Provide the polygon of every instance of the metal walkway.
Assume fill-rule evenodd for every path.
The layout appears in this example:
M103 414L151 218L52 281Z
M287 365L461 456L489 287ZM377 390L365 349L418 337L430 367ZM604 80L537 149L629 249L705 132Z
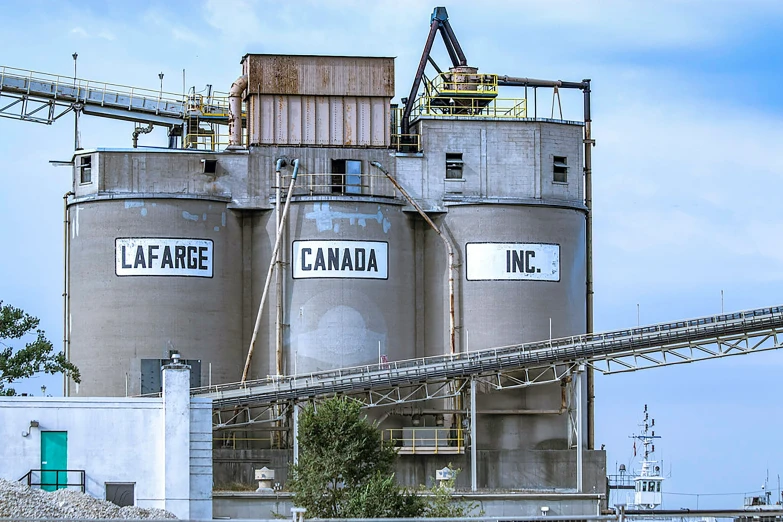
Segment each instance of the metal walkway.
M215 409L251 405L262 406L337 394L363 395L367 406L385 406L459 394L469 378L498 389L528 386L558 381L574 372L577 366L587 364L605 374L617 373L775 349L782 347L777 335L783 327L783 305L637 328L480 350L467 353L391 362L302 375L286 376L193 389L193 394L213 399Z
M220 102L204 104L203 96L177 94L93 81L14 68L0 66L0 117L4 117L46 124L51 124L65 114L76 108L85 114L111 118L145 124L161 125L171 127L180 125L188 118L195 118L220 124L228 124L227 103Z

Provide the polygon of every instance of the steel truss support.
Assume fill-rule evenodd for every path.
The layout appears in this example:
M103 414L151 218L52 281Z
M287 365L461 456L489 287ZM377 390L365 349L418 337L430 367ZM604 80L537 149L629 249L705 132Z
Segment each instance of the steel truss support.
M380 407L459 396L471 380L478 386L503 390L556 382L569 377L580 363L606 374L624 372L770 350L782 347L778 335L783 326L783 307L772 307L612 332L584 335L548 341L495 348L464 353L340 369L318 373L220 385L193 391L197 395L211 397L216 409L231 412L216 420L216 428L238 422L254 422L263 417L253 413L255 407L341 395L356 397L368 407ZM569 411L571 417L569 441L572 447L579 434L575 427L580 419L577 409L582 403L572 396ZM249 411L240 419L235 412L244 408ZM268 419L280 417L269 414Z
M13 94L0 91L0 117L15 119L37 123L50 124L69 112L73 109L71 103L60 103L53 100L38 99L24 94Z
M657 367L689 363L698 361L765 351L781 348L781 341L778 337L780 332L776 327L772 329L754 332L745 332L729 335L723 335L706 339L667 344L645 349L633 350L626 353L611 354L604 357L592 359L591 365L598 371L604 374L611 374L628 372Z

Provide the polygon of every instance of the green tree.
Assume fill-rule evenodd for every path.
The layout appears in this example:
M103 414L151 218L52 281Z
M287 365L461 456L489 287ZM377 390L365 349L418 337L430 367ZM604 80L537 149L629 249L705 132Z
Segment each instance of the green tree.
M483 510L479 510L481 504L474 502L454 499L453 495L456 478L461 470L457 468L450 479L446 480L439 484L435 484L431 489L424 489L423 492L429 494L427 500L425 512L422 516L432 518L458 518L476 516L483 516Z
M54 353L53 345L45 336L44 332L38 328L39 324L39 319L29 315L22 310L9 305L4 305L0 300L0 395L15 395L15 389L6 387L11 383L32 376L41 372L51 374L67 372L75 382L80 382L80 375L77 367L65 359L64 353ZM28 342L22 347L15 349L7 343L25 338L34 337L32 341Z
M336 397L305 408L299 416L299 461L292 469L292 478L287 485L295 494L294 501L297 506L306 508L308 517L333 518L408 517L419 516L424 510L426 503L413 492L400 487L394 480L393 468L397 457L396 451L390 442L383 441L377 425L370 423L361 412L361 403L353 399Z

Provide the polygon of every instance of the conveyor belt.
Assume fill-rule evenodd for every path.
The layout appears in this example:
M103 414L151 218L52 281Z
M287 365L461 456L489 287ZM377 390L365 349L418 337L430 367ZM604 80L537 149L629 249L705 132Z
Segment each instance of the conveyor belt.
M611 362L618 362L621 371L741 354L778 348L777 330L783 327L783 305L637 328L480 350L467 353L391 362L308 374L265 379L194 389L193 394L213 399L215 407L254 404L262 405L341 393L362 393L370 390L492 375L502 372L546 367L571 362L606 363L606 373L612 373ZM653 363L637 368L628 359ZM688 350L698 350L703 355L699 357L687 355ZM704 344L717 344L718 349L706 349Z

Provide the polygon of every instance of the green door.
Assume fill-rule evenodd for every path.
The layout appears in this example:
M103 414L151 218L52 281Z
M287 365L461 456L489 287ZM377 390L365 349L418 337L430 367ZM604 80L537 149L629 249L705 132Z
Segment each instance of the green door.
M67 445L67 432L63 431L42 431L41 436L41 479L42 489L48 491L53 491L56 489L64 489L67 482ZM58 470L56 471L43 471L45 470Z

